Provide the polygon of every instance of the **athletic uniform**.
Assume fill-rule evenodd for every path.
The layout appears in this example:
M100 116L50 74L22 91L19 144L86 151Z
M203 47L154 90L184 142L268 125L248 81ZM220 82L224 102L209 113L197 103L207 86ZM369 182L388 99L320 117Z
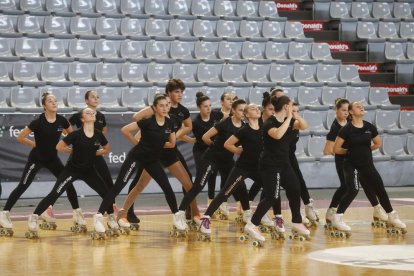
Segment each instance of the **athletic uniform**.
M301 223L302 219L300 211L300 186L290 161L290 146L292 142L293 125L296 119L291 119L289 126L285 134L279 139L275 139L269 136L268 131L273 128L278 128L284 123L280 123L273 115L263 124L263 150L260 157L259 164L259 171L263 182L264 192L264 198L259 204L251 220L254 225L259 225L261 219L269 209L276 201L279 196L280 186L282 186L286 191L287 196L292 214L292 223Z
M60 139L63 130L69 128L69 122L62 116L57 114L56 119L53 123L49 123L46 118L43 112L39 117L31 122L28 127L34 134L36 147L31 150L19 184L13 191L7 201L4 210L10 211L17 201L30 185L39 170L43 167L47 168L56 178L60 175L64 167L57 154L56 146ZM79 208L79 206L76 192L72 184L67 187L67 195L73 209Z
M108 191L108 189L94 167L96 154L100 147L107 145L108 142L104 135L100 131L95 129L92 137L87 137L82 127L66 136L63 140L67 145L72 145L72 152L62 172L59 176L52 190L39 204L33 213L39 215L46 210L49 205L53 205L63 192L76 180L82 180L103 198ZM113 213L112 205L105 210L109 214Z
M142 172L145 169L149 174L160 186L164 193L170 208L173 213L177 212L177 205L175 196L167 177L159 161L164 148L165 143L168 142L170 134L173 132L174 125L171 119L167 118L162 126L158 125L155 115L138 122L137 123L141 131L141 138L138 144L133 147L128 153L126 159L121 167L120 172L113 187L107 195L106 195L99 208L99 212L103 214L111 205L115 198L121 191L124 188L132 174L136 171L139 176Z

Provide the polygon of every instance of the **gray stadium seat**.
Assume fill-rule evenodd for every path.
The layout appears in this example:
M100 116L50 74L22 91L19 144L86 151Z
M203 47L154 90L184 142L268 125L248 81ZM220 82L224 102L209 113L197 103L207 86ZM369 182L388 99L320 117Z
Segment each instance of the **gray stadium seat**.
M82 37L81 38L92 39L96 39L99 37L95 34L93 26L91 21L92 19L85 17L81 17L75 16L77 17L72 17L70 20L70 32L75 35Z
M190 14L189 9L189 5L188 5L186 0L176 0L174 1L168 1L168 14L176 16L184 16L188 17Z
M286 42L275 42L269 41L266 43L265 50L265 55L266 59L275 60L285 60L287 59L287 55L288 43Z
M308 124L308 129L312 135L326 135L329 131L325 128L322 117L323 115L326 116L326 112L304 110L302 113L303 118L305 119Z
M132 63L127 63L129 62L122 64L121 73L121 77L122 81L134 84L135 83L142 83L146 82L144 77L146 73L147 69L147 65L146 64Z
M74 13L79 14L86 16L96 16L97 14L95 13L94 6L93 2L90 0L72 0L71 3L71 8Z
M236 85L240 83L246 82L245 77L246 69L246 65L244 64L224 64L223 66L221 75L224 82L233 83L231 84Z
M72 61L73 59L68 56L68 50L67 52L68 45L64 40L60 39L49 38L51 39L47 39L43 40L42 46L42 50L43 56L53 59L55 61Z
M57 15L65 16L69 16L73 15L72 11L70 9L70 5L68 5L68 2L63 0L64 1L46 1L45 6L47 11L48 11Z
M214 15L221 17L234 17L235 15L235 6L233 6L234 1L222 0L215 0L214 3L213 12L214 10Z
M153 86L149 88L148 87L148 92L147 97L148 101L148 105L152 105L154 100L154 97L156 93L165 93L165 86Z
M366 110L376 109L376 106L370 105L368 103L369 86L360 87L348 86L347 86L346 90L345 97L350 103L355 102L359 102L363 104Z
M261 26L261 22L257 21L253 21L243 20L240 22L240 26L239 28L241 37L246 38L252 40L266 41L268 39L263 38L261 35L261 31L262 27Z
M140 1L120 0L120 9L121 13L125 15L138 16L142 16L144 15L143 11L141 1Z
M0 2L0 10L5 14L11 14L16 15L23 14L24 12L18 9L17 5L15 0L4 0Z
M144 51L145 45L143 45L142 41L125 40L121 42L120 50L120 54L122 58L125 58L132 61L144 60Z
M249 93L249 91L251 87L250 83L249 85L248 83L246 87L245 85L236 87L237 86L229 86L225 88L225 91L231 91L236 95L238 99L242 99L246 101L248 101Z
M293 78L295 82L312 83L316 81L315 79L316 69L316 64L306 64L296 63L294 66L293 74Z
M0 62L0 86L6 86L10 87L17 84L17 83L10 78L9 71L7 64L4 62Z
M216 31L217 37L231 39L237 38L239 37L238 32L239 25L238 27L239 22L235 21L227 20L220 20L217 22Z
M92 55L93 44L93 41L87 40L76 39L72 39L69 43L69 56L87 62L94 62L98 60L97 58Z
M26 35L32 37L39 37L37 38L47 37L48 35L42 32L41 25L37 16L26 15L22 15L18 17L17 24L17 28L18 32Z
M295 83L282 83L280 87L276 87L279 88L280 88L284 91L285 95L292 99L294 102L298 102L298 92L300 87L299 84Z
M370 18L370 9L367 2L352 2L351 7L351 16L354 18Z
M73 63L69 64L69 68L68 75L69 80L79 83L90 83L95 81L92 77L92 71L88 63L81 63L75 62L77 63Z
M341 98L345 98L345 86L341 87L329 86L325 86L322 88L321 101L323 105L325 105L333 107L335 104L336 99Z
M36 63L24 62L17 62L13 64L13 77L16 81L25 83L27 85L32 85L36 86L41 84L40 83L39 78L37 72Z
M23 38L19 38L15 40L15 45L14 47L16 56L22 57L23 58L27 58L28 61L32 58L39 58L40 56L39 50L38 47L37 39Z
M123 85L125 84L120 81L120 66L119 64L107 63L100 63L96 64L96 80L99 82L103 83L103 85L110 86L125 86Z
M209 1L207 0L200 0L198 1L191 1L191 14L195 16L203 16L203 17L212 15L212 6L211 6Z
M406 147L408 154L413 155L414 155L414 136L410 135L407 137L406 146Z
M119 19L107 18L101 17L96 20L96 34L102 37L105 37L105 39L123 39L124 37L120 35L120 31L119 30L120 26L120 22Z
M386 88L374 87L370 87L368 97L369 102L371 105L375 105L379 108L386 110L398 110L400 109L400 105L395 105L390 102L387 90Z
M392 18L390 4L386 2L373 2L372 5L372 15L374 18L383 19Z
M362 21L358 21L357 24L356 34L358 39L363 40L370 39L374 39L378 38L375 24L372 22Z
M245 41L242 45L241 54L243 59L252 60L260 60L264 59L264 55L265 45L266 44L257 42Z
M195 83L196 81L195 77L197 72L197 64L174 64L173 66L172 73L172 77L176 79L180 79L185 83Z
M299 162L315 162L316 160L316 158L312 156L307 155L305 151L304 143L308 144L307 143L307 140L310 138L308 137L303 136L299 138L299 140L296 145L296 149L295 153L296 157Z
M20 0L20 9L31 14L36 15L46 15L50 13L44 9L43 5L42 0Z
M195 44L194 52L195 58L199 59L200 60L214 60L218 59L218 53L217 55L218 49L218 42L198 41Z
M392 159L395 160L399 161L414 160L414 155L409 155L405 152L401 137L396 135L384 135L382 140L382 145L381 149L385 155L391 156Z
M382 130L387 133L394 134L405 134L409 131L406 129L402 129L398 127L399 110L382 110L378 109L377 111L376 109L375 121L374 123L379 130Z
M386 60L390 60L394 61L395 60L406 60L404 49L405 44L404 44L397 42L385 42L385 48L384 55Z
M121 15L120 12L119 7L118 9L117 3L119 3L119 1L113 0L106 0L102 1L96 1L96 6L95 6L97 14L98 13L100 13L105 15L109 17L117 17Z
M271 39L279 39L284 38L284 25L282 22L276 21L264 21L262 25L262 35L264 38Z
M292 75L293 77L293 64L271 64L270 73L269 75L272 82L276 82L289 83L293 82Z
M41 101L41 97L44 92L48 92L53 94L56 98L58 103L59 113L68 113L73 111L73 108L66 105L67 99L67 92L68 88L66 87L61 87L45 86L41 88L40 87L38 99L39 99L39 106L42 106Z
M220 83L221 81L219 76L220 76L222 68L222 64L207 64L201 63L198 65L197 72L197 79L199 82L210 83Z
M269 18L275 18L279 17L277 7L275 2L271 1L260 1L259 3L258 12L260 17Z
M409 19L413 18L412 11L409 3L405 2L395 2L393 6L393 17L403 19Z
M298 101L299 105L304 107L310 110L320 111L329 109L329 107L330 106L321 104L321 95L322 86L310 87L303 86L299 87L298 96Z
M14 54L12 53L9 41L12 43L14 41L9 38L0 38L0 60L3 61L15 61L19 60L19 57L14 56Z
M344 2L333 2L333 0L330 4L329 12L330 18L335 19L343 19L350 18L350 13L347 4Z
M143 25L146 24L139 19L124 17L121 21L121 34L127 37L135 38L142 37L143 35Z
M146 20L145 29L145 33L147 36L156 37L168 37L168 22L167 20L150 18Z
M129 111L133 111L135 112L147 106L146 102L147 98L148 91L143 88L132 88L124 87L126 88L122 88L121 95L121 102L122 106L127 107Z
M399 37L397 30L396 24L394 22L390 22L380 21L378 24L378 36L379 38L390 39L398 39Z
M41 72L41 79L49 83L55 83L57 82L61 84L66 81L66 85L69 85L66 75L68 70L68 65L64 63L48 62L44 62L46 63L42 63L41 69L40 74Z
M182 19L174 19L170 21L169 26L169 35L176 38L180 38L189 40L189 39L193 40L196 39L192 36L191 31L191 26L190 28L191 21L186 20Z
M285 24L284 33L285 37L293 39L305 38L304 31L301 23L299 22L287 21Z
M307 147L309 156L314 157L317 159L315 160L320 160L323 156L324 158L323 150L325 145L326 139L325 137L321 136L312 136L308 138L308 143Z
M172 71L172 64L151 63L150 63L147 68L147 79L149 82L164 84L170 79L171 79Z
M0 33L2 36L9 37L18 37L23 35L16 33L13 22L11 18L12 17L10 17L6 15L0 15Z
M331 126L336 117L336 113L335 110L331 109L330 108L327 112L326 121L326 125L327 129L330 129Z
M215 33L217 21L205 20L198 19L193 22L193 34L195 37L208 38L216 37Z
M400 37L406 39L413 39L414 37L414 22L406 22L402 21L401 23L400 21L400 26L399 33Z
M74 36L75 35L69 33L68 29L68 25L64 17L50 16L46 16L44 22L44 29L46 34L52 35L56 38L73 38Z
M197 110L196 99L196 94L199 90L200 92L200 87L186 87L185 91L184 92L182 100L182 104L186 107L191 111L193 111Z
M289 59L301 61L299 60L309 60L310 58L311 43L308 43L298 42L293 41L289 43L288 51L288 55Z
M9 105L10 97L10 87L0 87L0 112L4 113L9 112L13 112L17 109Z
M315 60L322 61L331 61L333 60L329 46L327 43L312 43L311 52L311 58Z
M218 52L218 56L220 59L231 60L237 60L241 59L241 50L242 44L239 42L235 42L221 41L220 43L219 41Z
M171 41L169 52L172 59L180 60L182 62L190 62L195 61L194 56L194 49L195 45L194 42L186 41L182 41L176 40L172 42Z
M253 1L246 1L238 0L236 6L236 12L237 16L245 18L253 18L258 16L258 3Z
M247 82L260 83L265 83L269 82L269 78L270 66L269 64L258 64L248 63L246 69L246 78Z
M342 82L353 83L361 83L360 77L359 76L358 67L354 65L340 65L339 78L339 80Z
M406 52L407 58L410 60L414 60L414 44L413 42L409 42L408 44L407 42L407 47ZM414 28L414 25L413 26Z
M114 63L126 61L119 56L119 52L120 42L116 41L106 40L97 40L95 44L95 53L96 57L101 59L105 61L106 62L114 62Z
M318 63L316 71L316 79L318 82L331 83L335 83L339 82L338 75L339 77L339 64L330 64Z
M162 0L145 0L144 7L144 12L149 15L165 15L166 13L166 1Z
M268 89L261 87L253 87L249 89L248 101L249 103L253 103L258 105L261 106L263 98L263 93L267 91L268 91Z
M100 106L99 104L100 109L109 112L124 112L128 110L128 107L120 106L121 92L122 91L118 88L108 87L99 87L97 90L98 94L100 98Z
M68 106L71 107L76 110L79 110L85 107L85 101L84 96L86 92L87 91L92 89L96 90L90 87L85 87L73 86L68 88L67 101Z
M146 42L145 53L146 57L150 59L157 60L168 60L169 58L168 52L170 47L169 42L165 41L161 41L151 40Z
M19 112L36 113L40 112L44 109L38 105L36 99L38 97L39 93L37 88L31 87L12 87L10 97L10 102L11 106L16 108Z
M401 110L399 116L399 126L403 129L409 129L407 130L411 133L414 133L414 112L412 111L407 111Z

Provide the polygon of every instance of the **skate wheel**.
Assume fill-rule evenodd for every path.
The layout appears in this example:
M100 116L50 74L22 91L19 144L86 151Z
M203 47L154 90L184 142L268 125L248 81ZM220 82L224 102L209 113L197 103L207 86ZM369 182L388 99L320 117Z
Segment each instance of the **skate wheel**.
M292 240L293 240L294 237L291 235L289 235L289 239Z
M395 232L397 235L401 234L401 232L398 228Z
M302 236L299 236L299 241L304 241L306 239Z
M258 247L259 246L259 242L257 241L253 241L252 245L253 243L253 246Z
M245 241L246 239L247 238L243 235L242 234L239 238L240 241Z
M345 234L342 232L340 232L339 235L339 237L344 238Z

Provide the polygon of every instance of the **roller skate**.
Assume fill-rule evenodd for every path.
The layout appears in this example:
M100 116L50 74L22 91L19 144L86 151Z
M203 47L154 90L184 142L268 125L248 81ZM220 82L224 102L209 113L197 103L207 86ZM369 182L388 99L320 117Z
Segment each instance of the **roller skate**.
M36 214L31 214L28 219L28 230L25 234L25 237L29 239L35 239L39 238L38 233L38 222L39 216Z
M227 202L223 202L220 206L218 212L217 210L218 214L218 218L221 220L228 220L229 216L229 211L227 207Z
M310 221L305 215L301 214L302 218L302 222L308 229L312 227L312 225L313 225Z
M337 212L337 208L330 207L332 208L328 208L325 217L326 223L324 227L326 231L333 230L332 225L333 217L336 213Z
M392 211L391 213L388 213L388 219L386 224L387 230L387 234L392 235L403 235L407 233L406 226L406 224L400 220L400 219L396 211Z
M319 221L319 216L318 211L314 208L313 203L313 199L310 199L310 203L306 205L305 206L305 213L306 217L310 222L311 225L317 226Z
M387 224L388 216L387 214L380 204L374 206L373 218L373 222L371 224L372 227L375 228L387 228Z
M270 232L272 240L273 239L277 239L275 240L283 239L284 241L285 237L285 230L283 217L280 215L276 215L274 219L274 226L271 232Z
M105 227L103 223L103 218L102 214L98 213L93 216L94 227L94 231L91 234L92 241L93 240L105 240L107 236L106 235L105 231Z
M186 219L186 223L188 227L189 231L198 231L201 224L201 221L200 216L195 216L191 219Z
M211 241L211 236L210 221L210 217L208 216L203 216L203 217L201 220L201 224L199 230L199 231L197 234L197 240L202 241Z
M249 209L250 210L245 210L243 211L241 224L239 229L241 233L242 232L244 231L244 227L251 219L252 215L253 215L251 210Z
M236 211L236 219L235 217L236 224L241 225L243 225L244 228L243 221L243 210L242 210L240 202L239 201L235 204L237 204Z
M130 230L134 231L138 231L140 226L139 223L140 223L140 219L136 216L133 210L134 209L129 209L127 213L127 219L130 225Z
M258 226L255 225L250 221L245 225L243 234L241 235L239 239L242 241L248 240L251 239L252 241L253 246L257 247L261 247L264 245L265 239L261 233Z
M272 220L268 215L267 213L262 217L260 226L259 227L260 231L264 233L270 233L274 230L275 226L273 221Z
M109 214L108 217L107 223L108 229L106 232L106 233L108 236L117 237L121 234L119 233L125 234L129 234L129 230L127 233L126 231L122 232L121 232L118 224L116 220L115 214Z
M52 206L49 206L47 210L40 215L40 220L43 221L39 224L39 228L43 230L56 230L57 226L56 223L56 219L53 212Z
M170 236L173 237L186 237L188 234L188 227L185 221L185 211L179 211L174 214L173 215L173 227L171 231L170 232Z
M303 223L292 223L292 233L293 234L289 235L289 239L293 240L296 239L300 241L309 240L310 240L310 232Z
M86 221L85 221L81 208L76 208L78 209L73 210L73 221L74 225L72 227L71 225L70 231L74 232L75 233L86 233L87 231Z
M349 238L351 235L351 227L346 224L343 220L343 214L334 214L332 222L332 229L330 232L330 236L332 237Z
M0 236L13 236L13 225L10 219L10 215L9 211L1 211L0 214Z

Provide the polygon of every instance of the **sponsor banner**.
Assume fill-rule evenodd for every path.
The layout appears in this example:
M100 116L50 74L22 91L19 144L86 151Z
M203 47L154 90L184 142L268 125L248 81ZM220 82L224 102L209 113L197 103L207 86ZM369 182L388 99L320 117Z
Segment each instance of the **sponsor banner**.
M6 182L12 182L19 181L31 149L29 147L17 142L16 138L23 129L38 115L24 114L2 114L0 117L0 173L1 181ZM132 148L132 144L121 134L120 129L125 125L131 122L131 113L123 114L105 114L107 125L107 131L106 136L113 151L104 157L107 163L113 178L116 178L129 150ZM192 144L177 141L179 149L185 158L191 171L195 174L195 167L192 155ZM36 176L34 181L53 181L57 179L46 169L41 169ZM64 165L69 155L60 153L58 154ZM68 118L72 115L70 114L60 114ZM32 140L33 136L28 138Z
M389 95L409 95L410 93L410 85L406 84L373 84L370 86L375 87L379 87L386 88Z
M277 2L276 5L278 10L281 11L290 11L299 10L300 8L300 3L294 2Z
M302 28L303 26L304 31L322 31L324 28L324 21L320 21L313 20L309 21L300 21L302 24Z
M379 64L377 63L359 63L357 64L353 64L356 65L358 68L358 72L361 73L378 73L379 71Z
M343 42L337 41L333 41L331 42L327 42L330 48L331 52L342 52L351 51L351 42Z

